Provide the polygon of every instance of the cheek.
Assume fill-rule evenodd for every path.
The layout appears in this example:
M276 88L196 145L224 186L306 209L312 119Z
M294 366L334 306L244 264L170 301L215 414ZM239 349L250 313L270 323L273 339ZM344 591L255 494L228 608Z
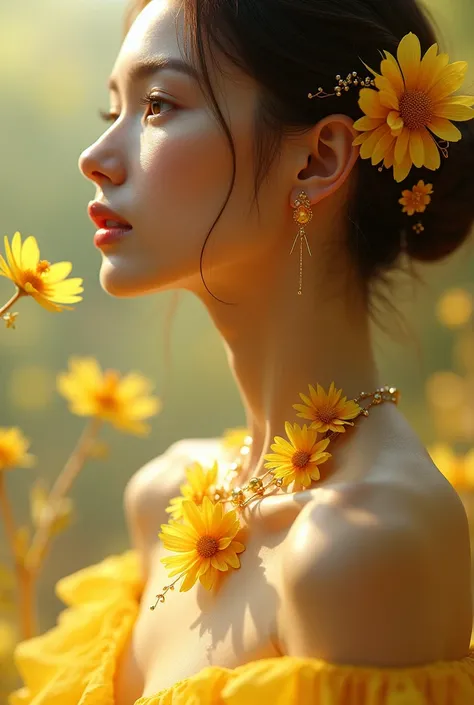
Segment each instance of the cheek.
M153 127L149 127L151 135L141 163L141 173L144 180L141 191L146 199L142 204L149 216L156 218L162 233L167 232L173 239L181 235L188 237L190 232L196 232L202 242L213 222L225 198L230 181L232 160L226 141L209 119L188 118L178 120L173 124L153 135Z

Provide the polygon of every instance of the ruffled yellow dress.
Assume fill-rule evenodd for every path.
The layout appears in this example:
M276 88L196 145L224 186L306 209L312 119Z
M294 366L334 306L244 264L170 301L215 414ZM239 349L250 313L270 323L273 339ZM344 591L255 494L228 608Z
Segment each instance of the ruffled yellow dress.
M23 687L10 695L9 705L114 705L113 681L117 659L132 629L137 616L143 587L140 577L139 558L135 550L110 556L99 563L85 568L58 581L55 592L68 607L60 615L56 626L44 634L17 644L15 660L24 683ZM378 668L335 665L317 658L281 657L258 660L233 669L211 666L151 696L139 698L133 705L297 705L474 705L474 643L470 652L458 661L438 662L411 668Z

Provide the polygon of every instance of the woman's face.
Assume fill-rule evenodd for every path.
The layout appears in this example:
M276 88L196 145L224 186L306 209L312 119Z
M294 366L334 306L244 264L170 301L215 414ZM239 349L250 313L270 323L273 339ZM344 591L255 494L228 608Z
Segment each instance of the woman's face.
M199 292L204 291L200 273L200 254L207 235L225 200L232 178L232 158L228 142L201 89L201 82L187 73L171 67L133 76L134 69L145 60L184 61L178 46L183 46L183 24L176 0L152 0L138 16L125 39L111 75L110 110L118 117L98 140L83 152L79 160L80 171L96 185L96 199L104 203L130 223L134 229L117 243L102 247L101 285L112 295L127 296L179 287ZM236 179L232 195L206 246L203 262L204 278L211 291L220 297L245 287L244 269L255 267L268 256L269 247L279 232L286 232L286 244L291 213L287 184L281 170L274 169L262 187L260 217L251 203L254 179L252 134L257 97L255 83L234 68L225 63L225 78L210 68L213 85L220 107L231 131L236 149ZM151 106L140 102L148 92L154 96Z

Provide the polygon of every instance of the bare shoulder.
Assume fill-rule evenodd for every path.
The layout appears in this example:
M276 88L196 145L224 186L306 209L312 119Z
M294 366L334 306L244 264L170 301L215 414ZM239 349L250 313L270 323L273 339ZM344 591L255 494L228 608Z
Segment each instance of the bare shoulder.
M127 483L124 494L124 509L134 544L150 540L156 540L156 531L161 523L167 520L168 516L164 511L170 499L179 493L179 487L185 480L185 468L193 461L205 463L210 462L221 453L222 441L220 437L212 438L182 439L174 443L162 454L152 459L135 472Z
M469 532L466 514L458 495L429 460L420 459L409 469L413 482L391 478L386 466L379 474L373 472L368 480L356 483L334 483L314 492L292 525L285 539L282 555L281 614L281 639L288 654L313 656L339 663L403 666L445 658L459 658L467 652L471 631L471 589Z

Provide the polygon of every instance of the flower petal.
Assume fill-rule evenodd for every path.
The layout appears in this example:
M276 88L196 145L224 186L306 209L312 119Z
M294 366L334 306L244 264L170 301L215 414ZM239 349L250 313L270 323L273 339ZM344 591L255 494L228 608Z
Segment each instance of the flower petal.
M449 65L443 69L437 81L433 84L429 90L429 97L433 102L437 102L455 92L460 88L464 81L468 65L467 62L460 61Z
M372 89L364 88L360 90L358 104L361 109L368 117L375 118L386 118L389 111L388 109L380 104L379 93Z
M410 157L409 151L407 151L401 163L399 165L396 161L393 167L394 171L394 175L395 181L400 182L404 180L409 175L412 165L412 161Z
M461 104L451 103L446 103L437 105L434 111L435 116L448 119L448 120L461 121L466 121L474 118L474 109Z
M375 129L386 121L382 118L373 118L365 116L352 123L355 130L362 131L369 131ZM310 404L309 398L307 402L307 404Z
M402 132L397 138L394 153L394 160L396 164L400 164L403 160L407 152L409 143L410 136L410 132L406 127Z
M398 63L394 56L389 51L384 51L386 58L381 63L381 72L384 77L388 79L397 97L400 98L405 89L403 77Z
M35 271L39 260L39 249L36 240L33 236L29 236L23 244L21 258L22 256L22 269L30 269Z
M406 90L414 90L417 85L421 59L421 47L419 39L414 33L411 32L404 36L399 45L397 51L397 57L404 77Z
M43 277L46 282L50 283L54 283L64 279L68 276L72 269L72 262L63 261L65 262L60 262L50 265L49 271L45 273Z
M389 127L385 123L372 133L370 137L361 147L360 154L361 158L365 159L371 157L374 149L377 144L381 138L385 136L390 131Z
M438 62L438 45L436 42L427 50L422 59L419 70L417 86L418 90L426 90L429 81L436 70Z
M399 111L400 106L399 101L396 95L393 91L384 90L380 92L380 101L381 105L390 109L390 110L394 110Z
M421 131L421 135L423 140L425 156L424 163L425 167L431 170L437 170L440 166L441 161L440 154L439 150L433 138L429 132L426 129Z
M456 142L462 139L462 134L458 128L445 118L441 118L433 117L427 126L428 129L443 140L451 142Z
M423 140L418 130L411 132L410 136L409 147L410 156L413 163L417 168L422 168L424 161L424 149Z

